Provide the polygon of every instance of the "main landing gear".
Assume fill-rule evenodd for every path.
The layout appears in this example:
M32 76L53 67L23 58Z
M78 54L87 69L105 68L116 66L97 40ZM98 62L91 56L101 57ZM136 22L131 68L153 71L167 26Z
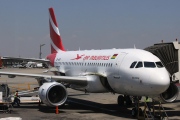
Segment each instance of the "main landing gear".
M130 97L130 96L125 95L123 96L124 95L119 95L117 101L119 106L125 106L123 105L130 106L132 105L132 101Z

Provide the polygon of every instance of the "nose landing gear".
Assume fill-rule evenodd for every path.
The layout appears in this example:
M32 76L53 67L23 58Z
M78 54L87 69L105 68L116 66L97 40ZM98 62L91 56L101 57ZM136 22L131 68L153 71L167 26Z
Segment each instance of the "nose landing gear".
M143 112L141 108L139 108L139 100L141 100L141 97L134 96L133 99L133 101L135 106L136 107L132 108L132 112L131 113L132 117L142 116L143 114Z
M125 95L119 95L117 100L118 104L120 107L127 106L131 106L132 104L132 100L134 103L134 107L132 109L131 113L132 117L137 117L137 115L140 116L144 115L143 114L143 112L141 108L139 108L139 100L141 100L141 97L133 96L132 97Z

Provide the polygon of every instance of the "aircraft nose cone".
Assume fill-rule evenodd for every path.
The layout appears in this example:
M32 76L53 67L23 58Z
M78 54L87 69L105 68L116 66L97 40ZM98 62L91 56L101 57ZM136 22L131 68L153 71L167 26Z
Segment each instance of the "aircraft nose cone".
M170 84L170 78L167 71L166 70L162 70L158 72L155 72L153 76L152 75L150 80L152 85L154 89L155 90L160 93L161 93L167 90Z

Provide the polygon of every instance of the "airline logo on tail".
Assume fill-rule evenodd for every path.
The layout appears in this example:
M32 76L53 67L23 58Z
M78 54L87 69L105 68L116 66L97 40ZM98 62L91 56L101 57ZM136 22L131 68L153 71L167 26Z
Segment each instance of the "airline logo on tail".
M60 51L65 51L65 49L62 43L62 41L58 27L58 25L56 21L56 19L53 8L49 8L49 14L50 12L49 19L50 34L51 42L51 53L56 53Z

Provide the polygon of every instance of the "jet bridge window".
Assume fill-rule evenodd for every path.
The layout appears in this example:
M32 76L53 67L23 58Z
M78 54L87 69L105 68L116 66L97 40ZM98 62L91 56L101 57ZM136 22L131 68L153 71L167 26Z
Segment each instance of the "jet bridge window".
M143 63L142 62L138 62L135 68L139 68L143 67Z
M155 62L157 67L160 68L164 67L162 63L159 61L160 62Z
M131 64L130 68L134 68L135 64L136 66L137 61L135 61Z
M144 62L144 67L147 68L155 68L156 67L154 62Z

